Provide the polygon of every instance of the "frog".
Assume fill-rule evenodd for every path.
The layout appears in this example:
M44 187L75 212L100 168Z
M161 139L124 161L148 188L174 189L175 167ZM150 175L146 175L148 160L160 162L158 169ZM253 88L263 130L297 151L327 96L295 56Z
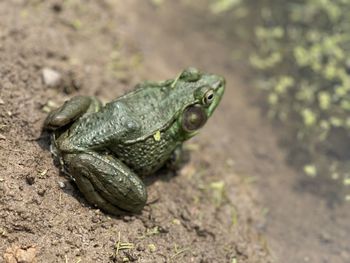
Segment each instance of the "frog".
M184 142L196 135L205 124L219 104L223 96L225 88L225 80L222 76L203 72L193 67L188 67L174 78L163 81L145 81L137 84L133 90L104 105L99 99L93 96L76 96L67 101L61 106L49 113L44 123L44 127L51 135L51 150L63 171L71 177L86 200L92 205L110 214L118 216L141 213L147 201L147 190L144 181L145 176L153 174L163 167L177 167L181 162L183 154L182 146Z

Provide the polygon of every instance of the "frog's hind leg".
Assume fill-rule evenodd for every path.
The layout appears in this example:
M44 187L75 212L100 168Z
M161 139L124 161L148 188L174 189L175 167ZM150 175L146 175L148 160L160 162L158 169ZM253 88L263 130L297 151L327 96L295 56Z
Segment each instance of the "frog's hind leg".
M46 119L44 125L45 128L51 130L55 130L71 123L78 118L87 113L100 111L102 104L97 98L88 96L77 96L65 102L62 106L55 110L50 113Z
M144 206L147 200L147 194L145 186L139 177L120 161L111 156L103 155L93 152L77 154L75 154L69 157L70 159L70 163L69 172L74 178L79 189L90 203L109 213L116 215L121 215L140 212Z

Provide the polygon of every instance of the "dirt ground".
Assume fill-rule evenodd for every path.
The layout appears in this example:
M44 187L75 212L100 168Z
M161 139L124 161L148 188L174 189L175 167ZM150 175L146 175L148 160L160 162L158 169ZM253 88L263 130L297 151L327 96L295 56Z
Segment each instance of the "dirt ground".
M17 262L10 259L27 257L28 262L128 262L250 262L315 262L350 263L350 211L347 204L330 204L329 191L320 191L325 186L311 182L288 166L275 129L261 114L250 94L249 80L254 77L243 72L241 62L232 60L232 50L240 48L219 29L220 21L208 18L203 8L195 8L197 1L192 1L190 7L181 1L165 1L160 7L153 1L132 0L128 1L108 0L95 1L73 0L60 1L15 0L0 2L0 248L0 262ZM147 179L149 195L148 204L141 215L117 218L105 214L87 204L73 183L58 171L51 157L47 135L42 133L42 125L49 106L61 103L75 94L95 95L106 102L124 93L141 80L158 80L172 78L189 65L225 76L227 80L227 89L222 103L201 133L186 144L192 159L177 175L164 170ZM63 79L58 87L49 87L43 83L42 74L44 68L51 68L61 73Z
M204 47L216 45L199 33L173 36L157 46L158 54L149 39L160 39L156 30L150 27L158 9L147 1L84 1L16 1L0 1L0 135L0 248L1 262L90 262L271 262L265 240L260 231L264 224L263 211L249 181L253 179L234 170L235 160L229 153L236 144L232 139L233 123L224 124L231 109L230 97L234 95L235 89L230 88L222 105L201 135L189 142L187 149L191 152L191 161L176 175L163 171L148 180L149 202L141 215L116 218L105 214L87 204L72 182L61 174L54 164L48 148L49 143L46 132L42 134L42 125L49 106L58 105L71 96L78 94L96 95L106 102L131 89L140 79L159 80L174 77L187 65L203 66L203 70L215 71L214 65L206 67L202 61L209 61ZM57 88L44 85L42 75L45 68L53 69L62 74L63 79ZM184 52L185 46L190 44L194 38L195 42L189 46L195 52L190 56ZM213 58L212 63L220 63L219 58ZM177 42L169 43L170 38Z

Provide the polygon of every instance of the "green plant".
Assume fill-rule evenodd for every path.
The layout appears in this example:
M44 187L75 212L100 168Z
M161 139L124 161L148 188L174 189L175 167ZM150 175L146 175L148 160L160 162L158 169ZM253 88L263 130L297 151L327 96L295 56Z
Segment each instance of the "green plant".
M348 175L347 167L350 160L350 108L350 58L349 54L350 42L350 19L348 15L350 10L350 1L344 0L310 0L306 1L296 0L287 1L279 0L263 0L258 2L250 0L235 1L221 0L214 0L211 9L217 13L240 9L246 10L245 29L253 32L253 48L249 53L248 59L256 74L259 81L257 85L262 91L268 107L268 115L272 118L277 119L286 126L289 136L298 142L307 153L307 157L301 165L302 171L309 175L315 176L322 172L333 178L343 179Z

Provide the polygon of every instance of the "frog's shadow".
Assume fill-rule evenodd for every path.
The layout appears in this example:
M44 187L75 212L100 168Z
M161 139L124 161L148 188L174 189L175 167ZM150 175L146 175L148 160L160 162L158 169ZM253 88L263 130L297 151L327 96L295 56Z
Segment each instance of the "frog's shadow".
M165 165L157 171L154 174L142 177L141 178L147 187L151 185L157 181L162 180L160 181L169 182L173 178L179 175L180 170L187 164L190 162L190 151L186 149L182 150L183 159L180 164L178 164L176 168L167 168L166 165Z
M58 168L59 174L59 178L55 180L57 180L64 185L61 189L64 193L69 195L75 198L85 206L90 207L94 206L90 205L79 190L72 177L68 174L62 170L58 159L54 157L51 152L52 157L52 161L55 167ZM178 175L180 170L185 164L189 162L190 158L189 152L186 150L184 150L184 154L185 158L184 160L177 169L170 169L163 167L153 174L151 175L140 177L146 186L147 188L156 182L160 180L165 182L169 182L170 180ZM36 141L40 148L46 151L50 152L50 133L45 130L41 132L40 137ZM58 179L62 178L63 180Z
M40 136L36 139L35 140L39 147L44 150L50 152L50 133L43 129L40 134Z

